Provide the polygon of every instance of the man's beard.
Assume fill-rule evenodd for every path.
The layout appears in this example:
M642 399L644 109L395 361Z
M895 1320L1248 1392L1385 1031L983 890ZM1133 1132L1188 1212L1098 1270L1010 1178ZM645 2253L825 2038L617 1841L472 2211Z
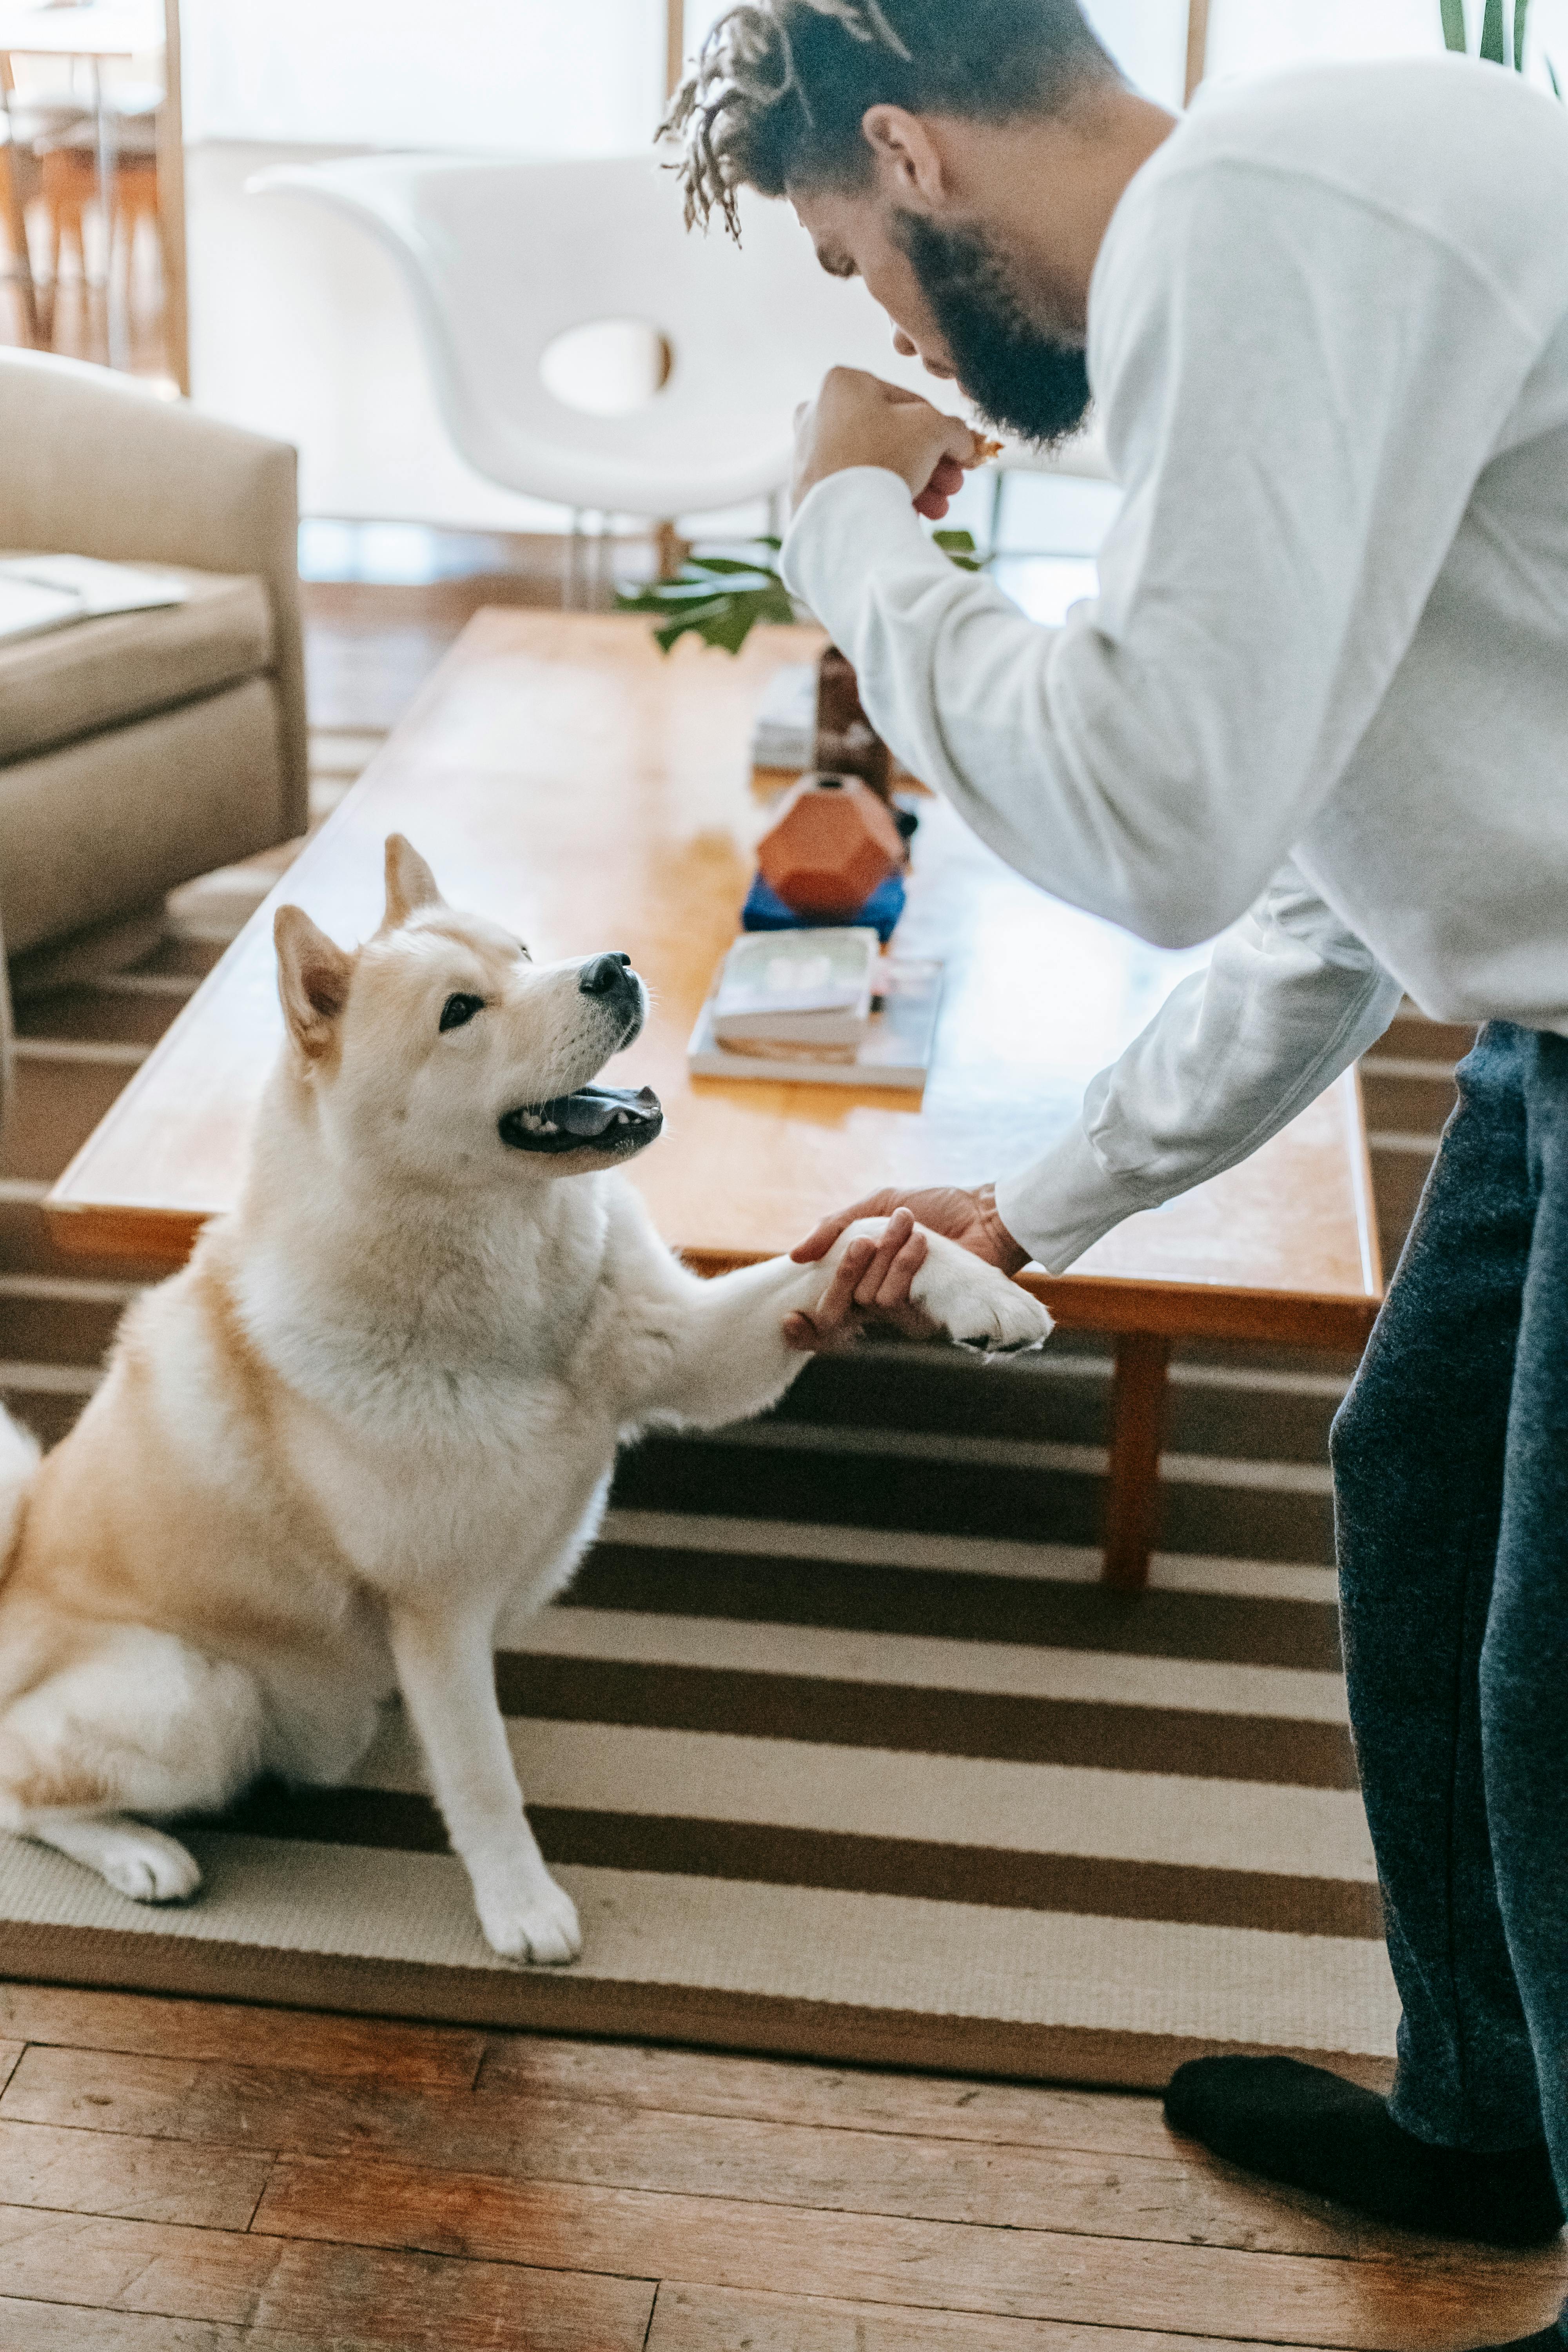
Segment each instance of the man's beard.
M1091 398L1085 352L1039 329L1027 316L996 249L976 230L939 227L920 215L898 214L894 228L943 339L960 386L989 423L1034 445L1050 445L1080 426Z

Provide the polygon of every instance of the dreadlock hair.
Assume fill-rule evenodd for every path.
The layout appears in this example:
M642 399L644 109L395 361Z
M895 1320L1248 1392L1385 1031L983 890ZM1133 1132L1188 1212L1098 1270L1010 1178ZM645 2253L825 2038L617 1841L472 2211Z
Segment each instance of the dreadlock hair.
M687 226L709 225L715 211L739 239L737 192L747 185L770 197L789 187L851 187L865 184L873 160L860 126L868 108L888 102L910 110L997 121L1059 110L1089 82L1116 79L1117 69L1086 21L1078 0L740 0L710 29L693 68L675 95L658 136L681 147L674 168L683 186Z

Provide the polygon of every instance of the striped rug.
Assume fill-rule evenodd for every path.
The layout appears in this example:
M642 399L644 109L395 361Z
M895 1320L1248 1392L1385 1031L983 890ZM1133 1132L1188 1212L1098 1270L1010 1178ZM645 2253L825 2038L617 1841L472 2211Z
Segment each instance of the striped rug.
M397 1710L349 1789L299 1793L260 1789L221 1822L191 1829L208 1887L188 1910L153 1913L125 1902L56 1854L16 1843L0 1849L0 1959L11 1973L107 1984L1071 2080L1157 2084L1184 2054L1215 2046L1300 2050L1382 2080L1396 2015L1348 1740L1327 1571L1193 1555L1163 1558L1154 1591L1131 1602L1095 1585L1091 1553L1067 1546L618 1507L568 1599L515 1633L497 1680L536 1830L584 1915L586 1958L572 1971L515 1970L488 1954Z
M349 1789L298 1794L259 1789L225 1820L189 1827L207 1880L200 1899L178 1912L134 1906L52 1852L0 1842L0 1970L14 1976L1066 2080L1156 2084L1182 2057L1210 2048L1292 2050L1385 2082L1397 2015L1346 1724L1333 1596L1325 1430L1350 1367L1211 1348L1175 1363L1163 1543L1148 1596L1112 1596L1095 1582L1110 1366L1093 1340L1066 1335L1037 1360L988 1367L952 1351L878 1348L810 1367L776 1416L702 1439L656 1438L623 1458L604 1536L563 1602L509 1632L497 1678L533 1822L585 1919L585 1958L571 1970L516 1969L488 1952L397 1711ZM273 876L230 873L180 896L166 940L137 971L23 1004L23 1054L0 1188L0 1394L49 1439L64 1433L89 1389L136 1270L62 1262L42 1226L41 1194ZM1365 1072L1374 1116L1413 1170L1447 1104L1455 1037L1408 1015ZM363 751L356 740L324 754L323 803Z

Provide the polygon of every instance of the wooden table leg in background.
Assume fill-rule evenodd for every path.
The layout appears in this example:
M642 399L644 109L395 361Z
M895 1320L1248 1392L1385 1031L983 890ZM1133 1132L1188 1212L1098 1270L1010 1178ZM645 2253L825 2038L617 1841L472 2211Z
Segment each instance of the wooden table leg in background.
M1122 1333L1116 1342L1102 1580L1109 1587L1140 1592L1147 1586L1159 1500L1159 1465L1163 1434L1171 1343L1164 1335Z

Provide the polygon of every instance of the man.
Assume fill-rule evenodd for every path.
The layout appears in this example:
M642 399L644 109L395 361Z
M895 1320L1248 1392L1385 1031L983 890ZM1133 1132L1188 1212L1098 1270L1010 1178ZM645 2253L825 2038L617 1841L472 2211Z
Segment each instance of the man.
M731 213L741 186L790 198L830 273L862 276L911 352L1005 428L1047 442L1078 424L1093 388L1125 504L1100 556L1101 595L1048 632L931 549L915 513L940 514L974 446L969 427L864 375L837 373L801 422L785 574L856 664L868 709L895 747L1006 860L1049 891L1167 946L1224 935L1212 960L1089 1090L1080 1127L1037 1162L976 1192L879 1196L846 1213L899 1211L881 1246L863 1249L803 1345L825 1344L864 1307L900 1310L922 1247L909 1211L1005 1266L1065 1267L1110 1226L1246 1157L1377 1038L1406 992L1436 1018L1486 1023L1406 1254L1333 1440L1352 1710L1405 2015L1389 2101L1293 2062L1217 2057L1181 2068L1167 2095L1171 2122L1236 2162L1381 2219L1507 2245L1550 2238L1568 2177L1568 121L1512 75L1459 59L1314 68L1213 91L1180 123L1128 89L1070 0L754 0L722 19L672 111L690 214ZM796 1253L820 1255L840 1217Z

